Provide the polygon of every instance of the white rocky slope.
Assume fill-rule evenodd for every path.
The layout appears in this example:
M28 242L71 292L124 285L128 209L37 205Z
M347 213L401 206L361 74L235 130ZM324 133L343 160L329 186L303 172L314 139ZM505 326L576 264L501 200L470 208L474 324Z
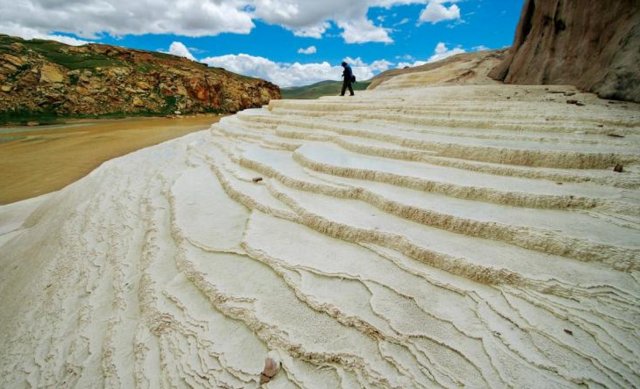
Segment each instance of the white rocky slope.
M385 89L343 98L332 97L314 101L273 101L268 108L241 112L204 131L111 161L61 192L0 208L0 387L257 387L267 352L279 353L283 368L267 386L277 388L398 387L640 387L640 106L610 103L560 87L468 86L456 87ZM612 171L618 162L624 166L622 174ZM566 104L568 98L587 105Z

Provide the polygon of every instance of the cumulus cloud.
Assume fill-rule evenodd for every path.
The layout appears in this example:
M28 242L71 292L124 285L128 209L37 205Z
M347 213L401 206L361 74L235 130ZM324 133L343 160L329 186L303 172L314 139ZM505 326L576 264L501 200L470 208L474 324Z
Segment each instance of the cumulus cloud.
M423 65L427 63L427 61L423 61L417 60L418 61L410 62L399 62L396 64L396 68L401 69L403 69L409 67L414 67Z
M315 46L310 46L307 48L301 48L296 51L300 54L305 54L307 55L314 54L318 51L317 50Z
M392 64L392 63L386 60L377 60L373 62L372 62L369 67L374 73L382 72L388 70Z
M226 55L214 57L207 57L200 61L212 66L221 67L233 72L265 79L270 81L282 87L301 86L327 80L341 80L343 68L338 65L333 65L327 62L301 64L297 62L292 64L284 63L277 63L266 58L244 54ZM346 62L350 63L357 79L362 80L369 79L379 72L388 68L391 64L384 60L378 60L368 65L359 58L345 58Z
M313 38L320 39L328 28L331 26L329 22L323 22L315 25L303 27L295 28L291 29L295 36Z
M343 29L342 35L346 43L360 43L373 42L392 43L393 41L389 35L390 30L382 27L375 26L370 20L363 18L359 19L343 22L338 22L338 26Z
M31 29L47 36L55 31L74 34L85 39L96 39L103 34L115 36L149 34L174 34L192 37L216 35L222 33L249 34L255 26L254 20L259 19L271 24L279 25L291 31L296 36L321 38L333 24L341 29L341 34L346 43L380 42L389 43L393 41L389 28L376 24L367 16L372 7L390 7L412 4L427 4L420 20L434 22L442 20L459 18L460 10L451 0L283 0L151 0L138 1L122 0L26 0L20 1L0 0L0 32L9 33L17 27Z
M456 4L452 4L447 7L446 3L454 3L456 1L438 0L431 0L426 7L421 13L419 19L420 22L428 22L434 24L441 21L452 20L456 20L460 19L460 8Z
M191 54L190 50L182 43L180 42L174 41L170 46L168 53L174 55L184 57L189 59L193 61L196 61L195 57Z
M87 39L95 39L104 33L114 36L148 34L146 33L161 34L168 33L189 36L215 35L224 32L245 34L250 32L254 26L251 14L244 9L248 1L242 0L208 1L192 0L147 0L143 1L115 0L106 1L102 0L26 0L22 1L0 0L0 31L5 32L10 31L12 25L29 28L47 34L53 31L72 33Z
M58 34L45 34L35 29L14 25L7 25L4 29L0 27L0 32L14 36L18 36L27 39L40 39L57 41L68 45L77 46L83 45L88 43L92 43L91 41L79 39Z
M78 39L72 37L56 34L49 34L45 35L38 34L33 38L40 39L51 40L60 42L68 45L75 46L80 46L89 43L93 43L90 41Z
M428 63L436 62L451 56L467 52L462 48L458 46L454 48L449 49L444 42L439 42L436 46L434 50L434 54L429 57L426 61L421 60L417 60L412 62L401 61L396 64L396 68L401 69L407 67L414 67L424 65ZM410 59L410 56L399 57L405 59Z
M247 54L239 54L205 58L201 61L211 66L221 67L233 72L265 79L283 87L307 85L313 83L329 79L337 79L341 74L341 67L333 66L327 62L303 64L297 62L293 64L280 64L263 57L249 55Z
M447 48L446 44L442 42L439 42L434 50L434 53L428 60L429 63L438 61L457 54L465 53L466 51L460 47L456 47L451 49Z
M388 43L392 41L387 29L381 26L376 26L367 16L369 8L390 5L406 4L408 0L352 0L348 1L340 0L255 0L255 16L269 23L280 25L293 31L295 35L309 37L320 38L330 26L332 22L343 30L341 34L346 43L381 42ZM424 3L425 0L409 0L408 3Z
M315 63L277 63L267 58L245 54L238 54L204 58L200 61L216 67L221 67L233 72L268 80L283 87L299 86L311 84L326 80L341 80L342 67L325 62ZM379 73L385 71L394 66L393 62L382 59L368 63L359 58L346 57L343 60L350 64L358 80L367 80ZM434 54L425 61L418 60L411 62L400 62L394 65L398 68L413 67L440 60L456 54L466 52L460 46L449 49L444 42L439 42L434 49ZM398 59L412 59L412 56L403 56Z

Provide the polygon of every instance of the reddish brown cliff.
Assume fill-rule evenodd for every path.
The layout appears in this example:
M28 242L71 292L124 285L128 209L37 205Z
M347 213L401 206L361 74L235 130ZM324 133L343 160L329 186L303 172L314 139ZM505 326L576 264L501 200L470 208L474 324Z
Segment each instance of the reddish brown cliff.
M526 0L513 44L508 57L489 74L495 79L517 84L570 84L587 91L596 92L600 97L640 102L640 0L591 1L581 0Z
M164 115L176 112L187 113L214 112L226 113L267 104L272 99L281 97L279 87L266 81L243 76L186 59L162 53L137 50L105 45L91 44L77 47L69 46L56 42L40 40L28 40L0 35L0 122L20 122L23 118L50 115L58 117L120 114L125 115Z

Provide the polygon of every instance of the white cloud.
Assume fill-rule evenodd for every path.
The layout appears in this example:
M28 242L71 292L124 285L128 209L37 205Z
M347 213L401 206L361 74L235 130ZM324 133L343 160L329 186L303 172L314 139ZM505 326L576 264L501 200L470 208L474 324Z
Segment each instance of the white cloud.
M387 43L392 42L387 29L381 26L376 26L367 16L369 8L392 4L423 3L427 0L350 0L346 2L342 0L255 0L255 16L269 23L278 24L293 31L295 35L309 37L320 38L333 23L343 30L341 34L346 43L382 42Z
M0 32L10 32L13 25L32 29L44 34L48 34L53 31L72 33L83 38L96 39L100 34L107 33L114 36L148 34L175 34L187 36L199 36L214 35L224 32L245 34L250 32L254 25L251 14L243 8L251 1L243 0L209 1L191 0L146 0L142 1L120 0L24 0L20 1L0 0Z
M368 65L359 57L355 58L348 57L344 57L343 61L348 63L352 68L360 67L364 67Z
M337 64L333 65L327 62L301 64L297 62L292 64L280 63L273 62L267 58L245 54L239 54L205 58L200 61L212 66L221 67L233 72L265 79L282 87L301 86L327 80L341 80L343 68ZM358 80L367 80L379 72L388 68L391 64L384 60L379 60L369 64L365 63L359 58L344 58L350 64Z
M386 21L378 20L374 23L368 16L372 7L389 7L411 4L426 4L425 21L430 21L430 14L433 9L450 18L459 17L459 8L449 0L321 0L154 0L133 1L129 0L63 0L0 0L0 32L9 33L18 29L30 29L42 35L48 35L54 32L70 33L85 39L96 39L104 33L114 36L150 34L173 34L192 37L216 35L222 33L249 34L255 26L253 20L260 19L268 23L282 26L297 36L321 38L332 25L338 26L345 43L379 42L388 43L393 41L389 28L382 25Z
M340 79L342 68L338 66L333 66L326 62L306 64L295 63L293 64L280 64L263 57L253 56L246 54L239 54L205 58L201 61L212 66L221 67L233 72L265 79L274 83L282 87L297 86L305 85L329 79Z
M395 58L399 60L410 61L415 60L415 59L412 55L407 54L400 56L396 56Z
M373 62L372 62L369 67L374 72L382 72L388 70L392 63L388 61L384 60L378 60Z
M427 63L427 61L421 61L417 60L419 61L409 62L401 62L397 63L396 68L401 69L403 69L409 67L414 67L423 65Z
M46 34L39 31L35 29L14 25L12 26L8 26L4 29L0 29L0 32L10 35L15 36L21 37L28 40L33 39L40 39L57 41L69 45L78 46L93 42L87 40L83 40L57 34Z
M448 49L444 42L439 42L434 50L434 53L428 60L429 63L438 61L457 54L465 53L466 51L460 47L457 47L452 49Z
M422 4L427 4L430 0L375 0L371 1L367 1L373 6L373 5L384 8L389 9L395 6L401 5ZM397 12L391 15L397 18Z
M313 38L320 39L328 28L330 27L330 24L326 22L323 22L316 25L297 28L291 29L295 36Z
M389 29L376 26L369 20L364 18L353 20L343 22L338 22L338 26L343 29L342 35L346 43L360 43L373 42L392 43L393 41L389 35Z
M174 41L170 46L168 53L174 55L184 57L189 59L193 61L196 61L195 57L193 56L189 50L183 43L176 41Z
M352 68L358 79L364 80L368 79L372 77L376 74L386 70L393 64L385 59L375 61L369 64L365 63L360 57L356 58L346 57L342 60L347 62Z
M418 60L411 62L400 62L396 64L396 68L401 69L407 67L414 67L419 66L438 61L457 54L465 53L466 51L462 48L458 46L452 49L447 48L446 44L443 42L439 42L436 46L434 50L434 54L429 57L426 61ZM410 59L412 56L399 57L402 59Z
M444 4L449 3L453 3L456 1L438 0L431 0L420 15L419 20L421 22L429 22L433 24L443 21L450 20L456 20L460 19L460 8L456 4L452 4L448 7Z
M307 48L301 48L296 51L300 54L305 54L307 55L314 54L318 51L317 50L315 46L310 46Z
M483 51L492 50L488 47L483 45L479 45L472 48L475 51Z
M92 43L91 41L83 40L57 34L50 34L46 35L39 35L34 38L43 39L57 41L68 45L75 46L80 46L88 43Z

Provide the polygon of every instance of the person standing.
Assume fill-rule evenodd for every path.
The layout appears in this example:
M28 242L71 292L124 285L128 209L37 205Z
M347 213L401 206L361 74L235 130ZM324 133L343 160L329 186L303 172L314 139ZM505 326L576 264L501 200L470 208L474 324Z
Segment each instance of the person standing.
M344 68L342 76L343 78L343 83L341 92L341 96L344 96L346 89L348 88L350 92L350 96L354 96L354 93L352 85L354 78L352 69L347 63L343 61L341 65Z

